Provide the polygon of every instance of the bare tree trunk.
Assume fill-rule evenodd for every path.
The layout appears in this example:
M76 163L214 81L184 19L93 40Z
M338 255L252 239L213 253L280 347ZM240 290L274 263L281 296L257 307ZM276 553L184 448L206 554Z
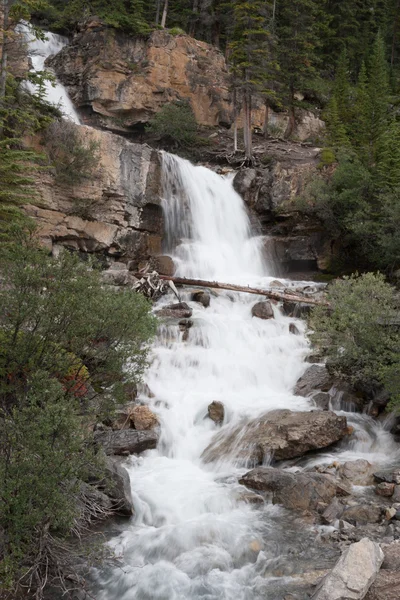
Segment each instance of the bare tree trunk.
M289 120L284 136L286 139L290 138L294 131L295 127L295 121L294 98L294 89L292 84L290 84L290 88L289 109Z
M160 15L161 7L161 0L156 0L156 8L155 25L158 26L159 24Z
M265 117L263 129L264 138L268 138L268 134L269 116L269 106L268 99L266 99L265 102Z
M166 24L168 9L168 0L165 0L164 5L162 17L161 22L161 28L165 28Z
M252 159L252 142L251 119L251 95L250 91L246 85L243 94L243 109L244 129L243 127L244 136L245 156L246 160L251 161Z
M326 300L312 298L298 294L293 294L289 293L249 287L233 284L224 283L212 281L193 279L162 275L160 273L159 278L163 280L171 281L177 284L202 287L207 287L213 289L222 289L247 293L264 296L274 300L281 300L306 303L312 305L330 306ZM137 273L134 275L141 279L142 275L143 274Z
M2 0L3 20L1 31L2 36L0 49L1 49L0 76L0 104L4 101L6 90L7 68L8 57L7 46L8 38L9 16L9 8L10 10L9 0Z
M233 129L234 137L234 152L236 153L238 149L238 141L237 120L238 116L237 103L237 89L235 83L233 85L233 118L234 124L233 122L234 131Z

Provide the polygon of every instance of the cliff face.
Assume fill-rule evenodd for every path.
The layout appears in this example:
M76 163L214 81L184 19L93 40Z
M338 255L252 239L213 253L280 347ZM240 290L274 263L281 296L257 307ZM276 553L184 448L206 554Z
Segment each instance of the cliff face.
M107 259L120 259L132 263L130 267L134 269L151 256L161 253L161 239L163 228L162 210L160 204L161 171L159 154L146 145L133 144L118 136L86 127L79 127L80 136L95 140L98 144L100 161L96 170L87 182L79 185L60 184L51 170L38 173L33 203L24 208L37 221L42 242L55 252L59 244L75 250L103 255Z
M165 31L154 31L148 39L131 37L102 26L98 20L94 19L87 23L85 29L75 36L71 43L50 61L62 83L66 86L74 103L85 114L88 122L124 132L136 124L147 122L165 103L187 98L191 104L198 123L206 126L230 125L229 76L223 55L213 46L184 35L173 36Z
M66 87L75 105L80 111L86 123L119 132L128 133L140 129L167 103L179 100L189 101L199 125L212 127L219 126L228 128L232 125L233 109L230 91L230 77L224 55L215 47L185 35L172 35L166 31L155 31L147 38L135 38L103 26L98 19L92 18L64 49L49 61L60 80ZM299 141L318 136L324 124L314 113L304 110L299 110L294 134ZM289 118L287 113L275 113L270 109L268 113L268 126L283 136ZM252 122L254 126L264 128L266 113L263 99L255 96L253 100ZM241 116L237 121L241 127Z

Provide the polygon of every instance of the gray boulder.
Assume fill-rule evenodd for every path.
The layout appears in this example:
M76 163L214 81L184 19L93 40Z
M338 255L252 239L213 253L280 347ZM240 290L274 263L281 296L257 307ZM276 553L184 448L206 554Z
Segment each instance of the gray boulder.
M201 304L206 308L209 307L210 303L210 294L208 291L200 290L195 292L194 292L191 297L192 300Z
M106 460L106 469L107 479L105 487L105 491L112 501L112 506L114 511L124 516L132 516L134 513L134 508L131 490L131 486L129 476L127 471L115 458L108 457Z
M257 418L228 430L225 428L218 433L203 453L203 459L207 462L215 461L228 455L233 457L245 464L252 465L262 464L264 460L272 455L275 460L282 460L301 456L310 451L328 447L343 438L347 432L347 425L346 418L329 411L294 412L282 409L269 412Z
M366 595L370 587L376 578L384 557L383 553L378 544L367 538L360 539L360 541L350 545L343 553L336 565L322 581L318 588L312 597L312 600L362 600Z
M159 317L182 319L190 318L192 315L192 310L187 303L183 302L179 302L179 303L168 305L164 307L157 311L156 310L156 315Z
M266 320L274 317L273 309L271 303L268 301L262 301L255 304L252 308L252 316L255 317Z
M294 389L294 394L305 397L309 396L314 390L320 390L326 393L332 387L333 381L325 366L321 365L311 365L306 371L298 380Z
M95 441L103 446L104 450L107 455L119 455L138 454L146 450L156 448L159 436L159 433L155 430L140 431L131 429L126 430L108 431L95 433Z
M272 493L272 500L274 504L280 504L289 509L304 510L317 510L324 505L329 505L338 492L338 488L335 479L327 475L316 473L294 473L270 467L257 467L244 475L238 482L253 490L268 492Z

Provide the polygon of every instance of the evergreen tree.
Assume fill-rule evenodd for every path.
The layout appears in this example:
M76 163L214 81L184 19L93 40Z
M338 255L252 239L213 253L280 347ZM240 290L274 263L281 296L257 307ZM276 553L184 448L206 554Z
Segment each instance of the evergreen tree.
M319 8L317 0L298 0L294 2L290 0L281 0L276 6L276 31L278 39L278 62L280 66L280 81L283 85L284 92L283 96L284 104L289 108L289 122L285 137L291 136L295 123L295 92L300 90L305 83L317 74L316 66L318 62L318 49L321 43L321 32L325 25L324 14Z
M393 121L383 134L380 136L376 154L376 178L379 189L386 191L400 190L400 123Z
M272 5L261 0L235 0L233 6L233 23L231 40L229 44L230 56L234 78L234 85L241 93L243 108L243 125L245 154L246 160L252 161L252 124L251 120L252 102L252 96L255 91L263 93L274 93L267 88L267 83L271 76L272 70L276 68L276 64L272 57L270 22L272 15Z
M351 94L349 76L349 66L346 48L344 48L341 53L338 62L336 70L334 86L334 97L336 102L339 119L342 123L347 125L351 119Z
M374 42L372 52L369 63L368 76L368 97L369 95L368 107L370 112L369 116L370 138L370 162L374 164L378 140L388 126L389 120L389 102L390 94L387 61L385 55L385 47L383 39L379 32Z
M346 129L340 117L336 96L333 95L328 105L325 115L325 119L327 128L328 136L328 144L334 147L344 147L349 146L350 142L346 133Z
M365 64L363 61L361 68L355 92L355 99L354 114L351 133L353 142L359 156L365 162L367 161L369 152L370 129L369 118L370 112L368 86L368 78Z

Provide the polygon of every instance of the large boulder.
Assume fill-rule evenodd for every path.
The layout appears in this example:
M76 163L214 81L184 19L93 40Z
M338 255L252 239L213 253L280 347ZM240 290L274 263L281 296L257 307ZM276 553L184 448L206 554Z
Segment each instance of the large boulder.
M111 457L107 457L105 466L106 470L107 479L104 486L105 491L112 501L112 507L115 512L124 516L132 516L134 513L134 509L129 476L125 468L120 464L117 459Z
M159 424L157 416L150 410L148 406L142 405L144 406L136 406L130 411L129 416L130 422L133 428L137 430L150 430L156 428Z
M268 492L272 493L272 500L274 504L280 504L289 509L306 510L318 510L320 506L330 504L332 500L338 492L342 493L342 488L338 488L337 483L334 478L327 475L316 473L294 473L270 467L257 467L244 475L238 482L251 489L259 491Z
M183 302L172 304L165 306L160 309L156 311L157 316L160 317L180 319L184 319L188 318L192 316L192 310L187 303Z
M312 597L313 600L362 600L366 595L372 583L375 581L384 557L383 553L378 544L366 538L363 539L351 545L345 550L337 563L330 573L324 578L316 592Z
M343 520L355 525L363 525L371 523L377 523L381 521L382 516L382 512L380 507L372 504L363 503L362 504L358 504L349 507L343 512L341 517Z
M147 431L138 431L131 429L126 430L95 432L95 438L96 442L103 446L104 450L107 455L119 455L138 454L146 450L156 448L159 436L158 432L153 430Z
M274 314L273 310L272 305L269 301L262 301L255 304L252 308L251 312L253 317L255 317L266 320L269 319L274 318Z
M321 365L311 365L306 371L298 380L294 389L294 394L305 397L309 396L313 391L318 390L326 392L332 387L333 381L325 366Z
M310 451L328 447L343 438L347 432L347 425L346 418L329 411L294 412L282 409L269 412L257 418L230 429L225 428L218 433L203 453L203 459L208 462L220 459L227 455L232 456L246 464L254 465L261 464L267 458L271 456L276 460L282 460L301 456Z
M361 486L365 486L373 484L373 465L364 459L359 459L352 461L347 461L340 466L339 471L340 477L354 485Z
M202 290L198 290L200 291L193 292L191 298L192 300L201 304L206 308L209 307L210 303L210 294L208 291Z

